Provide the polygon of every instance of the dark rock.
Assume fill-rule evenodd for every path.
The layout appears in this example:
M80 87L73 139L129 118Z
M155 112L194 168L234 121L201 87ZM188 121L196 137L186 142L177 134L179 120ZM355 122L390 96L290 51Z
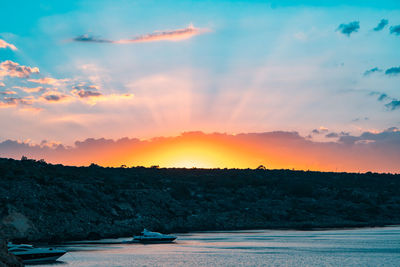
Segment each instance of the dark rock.
M20 267L24 266L20 260L16 257L13 255L8 253L7 244L5 240L0 239L0 267Z
M92 240L98 240L102 238L102 237L99 233L95 232L90 232L87 236L87 238L85 239Z

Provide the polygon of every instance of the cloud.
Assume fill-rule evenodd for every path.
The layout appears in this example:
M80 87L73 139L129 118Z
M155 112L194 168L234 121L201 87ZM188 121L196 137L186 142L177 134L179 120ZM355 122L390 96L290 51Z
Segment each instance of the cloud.
M381 96L378 97L378 101L385 101L383 100L390 98L386 95L388 94L383 93L379 95Z
M391 26L390 28L390 32L391 34L400 35L400 25L395 25L397 26Z
M81 35L74 38L71 40L78 42L86 42L103 43L113 43L113 41L99 38L98 37L90 36L87 34L83 34L85 35Z
M98 91L99 87L100 86L94 85L87 85L84 83L82 83L74 86L73 85L73 89L71 92L72 94L81 98L99 97L103 94Z
M90 36L87 34L76 37L72 39L73 41L80 42L106 43L123 44L137 43L144 42L167 41L179 41L191 38L197 35L205 33L210 31L207 29L194 27L192 24L187 27L182 29L171 30L161 31L156 31L152 33L147 34L138 36L130 39L113 40L103 39L98 37Z
M210 31L206 29L195 28L193 25L189 25L189 26L183 29L172 30L168 31L157 31L153 33L148 34L139 36L132 39L123 40L119 40L117 43L125 44L126 43L146 42L161 41L178 41L188 39L196 35L198 35Z
M11 95L18 94L14 91L11 91L7 90L8 91L0 91L0 95Z
M369 117L365 117L363 118L356 118L351 121L353 122L357 122L363 120L368 121L369 119Z
M57 79L49 77L43 77L45 78L33 79L28 79L29 83L30 82L41 84L55 85L59 85L61 84L69 81L69 79Z
M359 28L360 28L359 21L354 21L347 24L340 24L337 29L336 31L340 31L343 34L347 35L349 37L354 32L358 32Z
M339 142L349 144L362 144L379 143L383 145L392 145L400 148L400 130L396 127L391 127L387 129L382 131L374 132L364 132L359 136L350 136L352 135L344 136L340 137Z
M337 138L341 136L348 136L351 134L348 132L341 131L340 133L332 132L325 135L326 138Z
M99 97L103 95L101 93L97 91L87 90L82 89L80 90L75 89L71 91L71 93L81 98Z
M394 67L387 69L385 72L386 75L389 75L394 76L400 74L400 67Z
M32 68L27 66L23 66L10 60L3 61L5 62L0 63L0 77L5 76L15 77L24 78L28 77L32 74L36 74L39 73L39 68L35 67Z
M396 99L393 100L385 105L388 109L392 111L398 109L400 109L400 100Z
M16 86L13 86L13 88L21 90L27 93L34 93L47 91L45 90L47 89L41 86L31 88L33 87Z
M96 85L87 85L84 83L80 83L80 84L73 86L73 89L80 90L98 90L100 87Z
M0 87L5 87L5 84L2 82L0 82Z
M12 44L8 43L5 41L1 39L0 40L0 48L10 48L10 49L15 51L16 50L18 49Z
M378 99L377 100L381 102L386 101L391 101L387 103L386 102L385 107L390 111L392 111L400 108L400 101L397 99L389 96L385 93L383 93L372 91L374 92L370 92L369 95L372 96L378 95Z
M311 133L312 134L321 134L328 131L328 128L324 127L325 126L321 126L317 129L313 129Z
M134 95L129 93L125 93L127 94L110 94L106 95L102 94L97 96L91 96L81 97L80 95L80 99L85 101L87 103L93 105L98 103L99 102L116 102L126 100L128 100L134 97Z
M372 91L372 92L369 93L370 96L374 96L378 95L377 101L378 99L378 101L382 101L386 100L391 99L386 93L384 93Z
M374 68L373 68L369 70L365 71L363 75L366 76L367 76L373 73L377 72L381 72L384 70L382 70L377 67L376 67Z
M65 102L69 101L71 97L62 93L55 91L49 91L43 94L42 93L41 99L48 102L54 102L52 103L59 102Z
M17 97L5 97L4 99L0 99L0 108L4 108L20 106L28 106L32 105L33 101L33 99L29 97L25 98Z
M324 136L327 138L335 138L339 137L339 134L333 132L331 133L330 133Z
M382 19L379 23L373 30L375 31L379 31L383 30L388 23L388 20L386 19Z
M79 99L89 104L93 105L97 103L97 102L116 101L129 99L133 97L133 95L128 93L126 94L104 94L101 92L97 90L99 90L99 86L95 85L86 85L85 83L81 83L81 84L74 86L70 93L75 96Z

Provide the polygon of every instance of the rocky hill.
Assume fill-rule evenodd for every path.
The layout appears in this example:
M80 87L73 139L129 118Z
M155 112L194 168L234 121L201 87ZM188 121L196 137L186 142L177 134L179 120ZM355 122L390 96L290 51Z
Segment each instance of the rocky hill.
M21 267L23 266L22 262L13 255L8 253L7 244L5 240L0 239L0 267Z
M103 237L129 236L145 227L154 230L169 232L271 228L314 228L368 226L379 226L400 223L400 175L388 174L323 173L319 172L280 170L196 169L123 168L105 168L94 165L87 167L71 167L47 164L45 161L0 159L0 237L18 241L41 241L56 242L66 240L93 239Z

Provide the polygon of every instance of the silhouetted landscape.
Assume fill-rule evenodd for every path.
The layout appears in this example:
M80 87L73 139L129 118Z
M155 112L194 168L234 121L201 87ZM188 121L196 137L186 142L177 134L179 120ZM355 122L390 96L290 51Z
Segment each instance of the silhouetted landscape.
M93 164L88 167L73 167L49 164L42 160L38 161L22 158L24 160L0 159L0 236L15 241L31 241L54 242L112 237L130 236L146 227L153 230L165 232L178 232L212 230L258 229L262 228L281 229L300 229L371 226L381 226L400 223L400 175L369 173L364 174L260 169L165 169L155 166L151 168L137 167L105 168Z

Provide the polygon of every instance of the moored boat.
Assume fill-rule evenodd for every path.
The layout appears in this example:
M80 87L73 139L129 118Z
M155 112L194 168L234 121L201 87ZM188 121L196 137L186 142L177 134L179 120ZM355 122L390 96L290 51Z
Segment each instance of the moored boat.
M142 234L138 235L137 235L133 237L132 241L136 242L147 243L169 243L174 241L177 237L173 235L164 234L156 232L152 232L145 229L140 233Z
M68 251L52 248L38 248L31 245L25 244L16 244L8 243L8 252L14 255L19 258L25 263L32 263L51 262L55 261L65 254Z

